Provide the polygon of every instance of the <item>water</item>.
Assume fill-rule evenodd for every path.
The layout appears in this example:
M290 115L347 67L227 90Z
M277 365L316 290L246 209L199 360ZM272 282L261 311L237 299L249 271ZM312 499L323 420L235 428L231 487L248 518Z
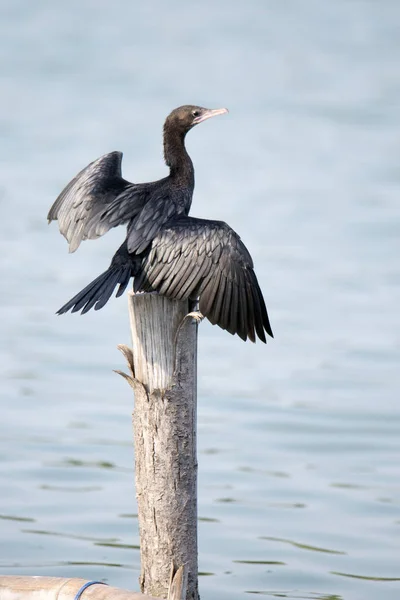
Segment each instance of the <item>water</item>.
M0 567L5 574L53 575L103 579L116 586L137 589L139 560L130 418L133 402L130 388L111 371L124 365L115 345L130 342L125 300L112 301L100 313L56 318L53 312L103 269L124 235L119 229L69 255L55 224L48 228L45 219L49 207L66 182L92 159L117 148L124 151L124 175L133 181L162 177L161 123L170 109L186 102L231 109L229 115L206 123L188 135L188 146L197 170L193 215L222 219L238 230L252 253L276 337L268 346L247 344L206 323L201 324L199 355L199 542L202 598L237 599L258 594L267 597L358 600L397 599L400 593L400 430L399 387L400 219L399 4L395 1L272 1L182 3L72 0L65 3L5 1L1 4L0 188L1 310Z

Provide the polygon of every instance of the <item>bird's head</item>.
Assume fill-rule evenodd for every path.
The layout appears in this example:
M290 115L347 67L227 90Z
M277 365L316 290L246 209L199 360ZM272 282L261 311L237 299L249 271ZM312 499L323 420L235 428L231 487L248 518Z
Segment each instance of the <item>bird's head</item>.
M184 136L190 129L208 119L228 112L227 108L213 109L208 109L203 107L192 105L184 105L173 110L167 118L165 122L165 130L174 129Z

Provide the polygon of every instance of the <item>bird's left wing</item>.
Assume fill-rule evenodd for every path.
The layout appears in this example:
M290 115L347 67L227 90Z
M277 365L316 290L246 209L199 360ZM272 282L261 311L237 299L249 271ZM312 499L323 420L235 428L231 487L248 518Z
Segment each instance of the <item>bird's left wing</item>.
M52 206L48 214L48 221L58 220L60 231L68 241L70 252L74 252L79 246L82 240L89 239L94 239L102 235L114 226L125 223L142 208L145 198L145 187L141 184L132 184L122 178L121 170L122 152L112 152L101 157L90 164L84 169L65 187ZM111 204L113 208L111 218L108 217L107 209Z
M162 229L153 239L150 251L144 260L134 283L134 291L156 291L165 296L182 300L200 298L199 311L213 323L233 334L237 334L244 340L248 338L254 342L256 334L265 343L265 332L273 336L264 300L254 271L251 256L237 234L226 223L193 218L184 216L177 219Z

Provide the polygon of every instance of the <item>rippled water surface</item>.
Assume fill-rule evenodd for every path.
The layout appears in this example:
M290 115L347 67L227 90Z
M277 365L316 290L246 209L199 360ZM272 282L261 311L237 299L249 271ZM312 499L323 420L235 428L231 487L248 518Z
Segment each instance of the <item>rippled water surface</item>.
M54 575L103 579L116 586L137 589L139 559L130 416L133 405L131 390L111 369L124 367L115 345L129 342L126 302L114 299L99 314L55 316L54 311L106 267L124 234L121 228L69 255L55 224L48 228L45 214L60 190L79 169L108 150L124 150L124 177L138 182L163 177L161 125L170 108L185 103L230 107L230 114L206 123L188 135L188 147L197 169L193 215L225 220L238 231L251 251L267 302L276 339L266 346L245 344L207 323L201 324L199 347L199 542L202 598L236 599L255 596L344 600L390 600L400 598L400 368L400 168L399 4L396 0L272 1L182 3L73 0L67 2L8 0L1 2L0 189L1 294L0 567L5 574Z

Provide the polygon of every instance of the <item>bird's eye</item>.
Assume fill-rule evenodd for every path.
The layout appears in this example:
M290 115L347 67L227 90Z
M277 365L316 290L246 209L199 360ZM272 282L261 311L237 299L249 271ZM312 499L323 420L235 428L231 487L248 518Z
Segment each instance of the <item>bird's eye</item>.
M199 116L200 115L200 111L196 110L192 111L192 116L195 117Z

